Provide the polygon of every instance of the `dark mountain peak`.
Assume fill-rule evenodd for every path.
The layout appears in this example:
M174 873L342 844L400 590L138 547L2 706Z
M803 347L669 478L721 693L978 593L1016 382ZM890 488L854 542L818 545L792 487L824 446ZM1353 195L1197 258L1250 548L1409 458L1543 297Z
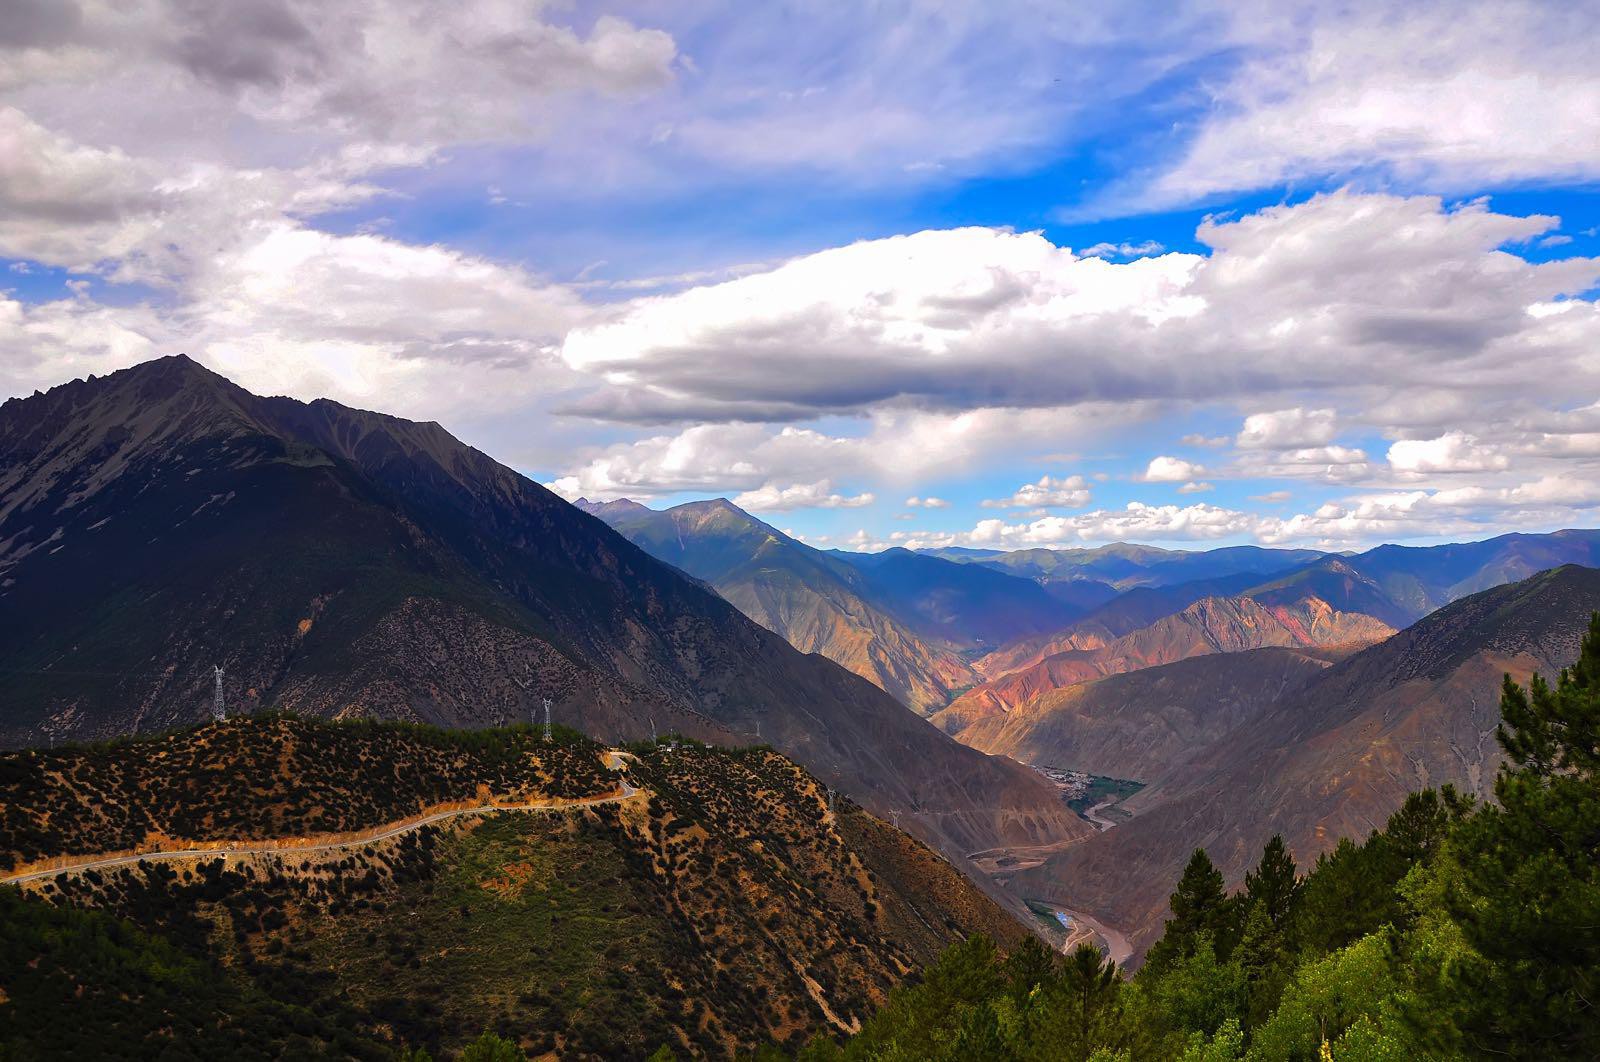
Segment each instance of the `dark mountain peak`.
M150 402L161 402L183 394L209 397L225 405L236 405L237 396L247 394L228 381L182 353L159 358L100 376L72 380L24 398L9 398L0 408L0 425L10 426L18 418L29 419L28 414L46 410L53 415L71 411L88 404L123 398L135 398Z
M100 378L76 380L0 407L0 524L17 512L28 514L20 538L5 539L8 548L0 551L0 567L18 553L60 534L74 512L84 512L93 498L128 476L147 477L164 468L174 475L202 449L213 454L201 464L228 462L243 468L282 448L269 441L274 432L259 416L257 398L185 356L175 355L114 372Z
M122 376L132 378L164 376L170 377L199 376L223 379L220 375L213 372L185 353L178 353L158 357L109 374L107 378Z

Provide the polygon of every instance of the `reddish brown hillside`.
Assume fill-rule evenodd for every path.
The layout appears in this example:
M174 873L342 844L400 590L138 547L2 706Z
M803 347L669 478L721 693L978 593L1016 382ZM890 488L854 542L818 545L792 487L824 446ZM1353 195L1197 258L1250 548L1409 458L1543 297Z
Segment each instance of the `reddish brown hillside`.
M1057 689L1098 678L1209 654L1238 652L1268 646L1312 646L1373 642L1392 633L1392 629L1366 615L1340 612L1314 596L1290 604L1265 606L1249 598L1212 598L1203 599L1176 613L1097 648L1056 653L1034 665L976 686L932 718L936 724L964 741L964 733L984 719L1012 713Z
M1344 655L1341 650L1271 647L1241 652L1212 654L1054 689L1012 713L986 716L962 733L963 740L986 751L1027 762L1154 784L1203 751L1212 742L1253 719Z

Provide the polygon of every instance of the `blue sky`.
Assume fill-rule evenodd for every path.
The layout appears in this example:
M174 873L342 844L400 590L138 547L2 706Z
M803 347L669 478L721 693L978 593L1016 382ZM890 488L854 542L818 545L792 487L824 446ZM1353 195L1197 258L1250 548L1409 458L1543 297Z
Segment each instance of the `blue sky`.
M0 394L18 394L182 349L255 390L337 400L434 421L570 497L634 497L655 505L721 494L821 546L1277 543L1345 547L1595 524L1600 495L1600 78L1591 57L1600 11L1535 3L1101 4L594 3L256 0L201 8L168 0L15 0L0 39Z

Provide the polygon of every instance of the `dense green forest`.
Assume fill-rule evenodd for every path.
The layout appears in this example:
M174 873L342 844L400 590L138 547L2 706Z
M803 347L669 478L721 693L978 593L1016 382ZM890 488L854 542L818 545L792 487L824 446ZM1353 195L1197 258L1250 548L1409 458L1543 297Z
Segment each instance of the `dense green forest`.
M953 945L917 983L897 990L884 1008L843 1045L818 1038L797 1055L804 1061L945 1059L1223 1062L1227 1060L1407 1060L1421 1058L1600 1058L1600 615L1595 615L1578 659L1552 686L1536 676L1526 690L1505 679L1497 737L1507 754L1491 803L1476 804L1449 788L1417 793L1362 844L1345 839L1302 877L1280 838L1269 842L1241 892L1231 895L1204 850L1196 850L1171 897L1173 916L1136 977L1125 982L1091 945L1062 959L1032 940L1005 957L981 936Z

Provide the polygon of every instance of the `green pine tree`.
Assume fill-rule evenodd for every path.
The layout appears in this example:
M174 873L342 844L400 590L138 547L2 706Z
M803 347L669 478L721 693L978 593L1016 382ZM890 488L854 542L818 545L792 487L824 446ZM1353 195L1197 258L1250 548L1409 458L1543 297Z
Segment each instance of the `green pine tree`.
M1143 970L1153 977L1180 960L1193 954L1200 933L1206 933L1218 958L1224 961L1230 955L1236 939L1236 906L1226 893L1222 876L1205 851L1197 848L1192 855L1170 900L1173 917L1166 924L1163 936L1150 951Z
M1564 670L1553 687L1536 675L1526 690L1507 678L1502 688L1500 740L1508 758L1495 783L1497 802L1462 820L1450 837L1440 869L1442 904L1477 960L1458 963L1440 989L1440 1005L1454 1004L1463 1040L1472 1051L1517 1058L1600 1057L1600 614L1595 614L1576 664Z
M1011 952L1002 966L1013 1001L1020 1006L1035 989L1055 976L1057 967L1057 954L1031 934Z
M1245 985L1245 1028L1254 1028L1265 1022L1277 1005L1293 969L1293 957L1282 929L1274 925L1268 913L1268 906L1262 899L1250 904L1237 954Z
M1281 930L1288 922L1300 885L1296 864L1281 835L1274 835L1265 847L1261 860L1256 870L1247 873L1245 881L1245 909L1259 905L1273 928Z
M998 1017L993 1006L987 1002L970 1011L962 1025L956 1039L944 1056L955 1062L969 1060L992 1060L996 1062L1005 1062L1015 1057L1002 1031Z
M1070 955L1063 969L1061 979L1062 993L1067 1019L1068 1040L1066 1057L1070 1059L1086 1059L1109 1038L1114 1020L1114 1009L1121 982L1116 966L1092 944L1082 943Z

